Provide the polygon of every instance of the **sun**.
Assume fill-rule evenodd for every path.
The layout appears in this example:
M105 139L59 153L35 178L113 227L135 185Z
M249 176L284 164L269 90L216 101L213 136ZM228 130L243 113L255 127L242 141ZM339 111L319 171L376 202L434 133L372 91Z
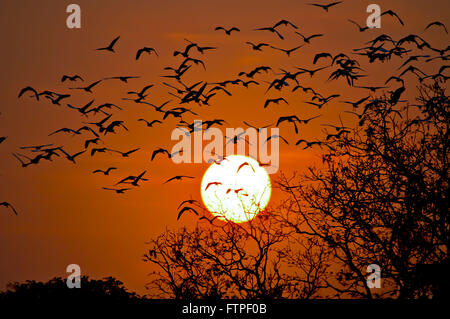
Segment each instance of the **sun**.
M238 223L246 222L252 219L267 206L271 195L271 185L269 176L266 170L260 166L258 162L252 158L240 155L232 155L226 157L220 162L214 162L206 171L203 177L201 185L201 193L203 202L207 209L215 216L222 220Z

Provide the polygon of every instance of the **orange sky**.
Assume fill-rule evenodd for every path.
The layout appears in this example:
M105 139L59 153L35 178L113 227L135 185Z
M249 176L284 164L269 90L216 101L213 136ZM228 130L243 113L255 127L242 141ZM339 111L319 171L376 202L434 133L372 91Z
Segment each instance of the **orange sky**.
M367 17L366 6L374 1L347 0L327 13L298 0L160 1L135 0L77 1L82 11L82 29L72 31L65 26L65 7L72 2L44 0L40 1L4 0L0 2L1 70L0 136L9 136L0 146L0 201L10 201L20 213L14 216L2 208L0 212L0 291L10 281L22 281L27 279L46 280L57 275L65 276L66 265L74 263L81 265L82 273L93 277L114 276L125 282L130 289L143 293L151 268L140 260L146 248L144 242L165 230L193 223L195 219L187 215L177 223L175 210L181 201L190 197L200 199L199 190L202 175L208 164L175 164L163 156L150 163L151 152L158 147L171 148L170 133L177 123L172 117L161 126L150 128L138 122L138 118L161 119L161 115L146 106L120 100L130 90L139 89L148 84L156 84L147 100L158 104L173 98L161 83L160 75L167 74L162 67L178 65L182 60L171 55L174 49L184 49L186 38L206 46L218 46L218 50L195 56L204 60L207 68L193 67L184 79L188 83L199 81L215 82L236 79L238 71L249 71L260 65L270 65L277 73L280 67L292 71L297 67L313 68L312 59L317 52L348 53L384 32L396 40L413 32L422 36L435 48L447 47L449 38L441 29L422 30L429 22L438 20L450 26L449 1L376 1L382 10L393 9L406 22L403 28L391 17L383 17L381 29L360 33L346 19L351 19L363 24ZM310 79L306 74L299 78L304 85L315 87L322 95L341 94L340 98L319 110L305 103L311 96L274 91L264 94L267 86L262 80L273 80L273 74L255 76L261 85L250 90L240 87L231 87L232 97L219 93L213 99L210 107L191 106L198 116L186 115L187 120L225 118L231 127L243 127L243 119L258 126L274 123L279 116L297 114L301 119L321 114L320 118L301 128L297 137L288 124L280 126L280 133L293 145L299 138L310 139L324 136L322 123L339 124L339 113L345 124L351 124L354 119L342 110L351 110L339 100L356 100L367 95L365 90L348 88L343 80L326 82L330 69ZM61 159L22 169L11 155L21 146L51 143L62 145L72 153L82 150L85 137L72 137L64 134L48 137L49 133L63 127L81 128L83 120L74 110L27 98L17 99L18 91L28 85L43 90L71 93L70 104L83 105L95 97L95 104L113 102L123 107L123 111L115 112L113 118L124 120L130 131L107 136L104 140L107 147L124 151L139 147L140 151L125 160L117 154L81 155L77 165ZM287 40L281 41L268 32L257 32L252 29L272 25L281 19L286 19L299 26L299 31L307 34L324 33L324 37L312 40L312 45L300 49L289 58L283 53L267 48L260 52L253 51L245 42L268 42L277 47L291 48L303 42L290 28L280 27ZM288 174L303 170L316 159L315 154L292 145L280 144L280 170ZM80 74L88 84L108 76L137 75L142 77L125 84L118 81L105 81L96 87L93 95L66 89L80 84L60 83L62 74ZM391 62L371 64L360 57L361 66L371 77L360 80L359 85L381 85L404 60L394 57ZM102 191L122 177L138 174L146 169L150 181L123 195ZM136 50L144 46L156 47L160 58L145 55L137 62L134 58ZM120 34L115 54L99 52L93 49L105 45ZM218 25L239 27L243 31L229 37L213 30ZM266 99L282 96L291 103L262 109ZM196 179L162 185L163 181L175 175L193 175ZM92 175L92 170L114 166L120 168L109 176ZM429 64L428 72L437 72L440 62ZM405 97L414 97L414 90L407 90ZM280 195L275 192L271 203L276 203ZM316 67L327 65L322 60ZM414 77L407 75L413 84ZM177 106L175 99L171 106Z

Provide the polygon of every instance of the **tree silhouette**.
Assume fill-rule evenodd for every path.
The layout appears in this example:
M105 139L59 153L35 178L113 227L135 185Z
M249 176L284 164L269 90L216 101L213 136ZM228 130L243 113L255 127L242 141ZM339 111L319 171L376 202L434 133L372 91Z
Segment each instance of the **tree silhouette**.
M53 303L55 304L71 304L75 305L84 303L109 304L117 302L120 303L135 303L143 300L140 296L133 292L129 292L124 286L122 282L112 277L108 277L98 280L91 279L84 275L81 279L81 288L76 288L68 289L65 278L56 277L46 282L39 282L32 280L28 280L23 283L16 282L8 284L6 291L0 293L0 303L6 303L47 304Z
M400 102L404 87L380 97L372 97L359 107L358 121L354 128L339 126L317 145L323 148L322 166L309 168L305 174L281 175L276 185L287 195L279 207L265 210L250 222L239 224L201 219L194 229L169 230L151 241L152 247L143 259L158 266L149 287L156 297L193 299L198 298L315 298L319 297L360 298L442 298L448 295L445 285L449 281L444 269L448 264L449 224L448 201L448 154L449 99L442 84L439 80L430 85L421 84L416 105ZM370 289L367 284L366 267L372 263L381 266L382 289Z
M329 151L323 155L324 168L310 168L306 176L299 178L281 177L280 186L289 196L294 208L285 220L286 225L295 229L299 233L306 233L327 244L332 255L335 268L340 269L335 276L328 273L326 282L339 296L371 297L395 296L399 298L442 297L448 278L444 269L449 260L448 247L449 242L448 181L448 155L449 99L442 84L437 81L430 85L420 85L417 104L402 106L398 103L400 96L386 96L369 100L360 116L358 126L349 132L325 141ZM371 290L366 283L366 266L375 263L382 268L383 289ZM295 183L299 187L289 187Z
M152 248L144 256L144 260L157 265L160 269L152 273L153 279L148 287L155 297L184 299L255 298L308 298L314 295L320 287L319 279L324 269L319 247L315 247L311 241L302 244L309 245L306 253L294 254L292 246L300 243L290 237L293 233L292 229L283 229L277 218L272 218L275 211L266 210L250 221L243 224L228 222L201 220L193 230L183 228L178 231L167 231L151 241ZM296 267L295 271L289 271L289 265L301 264L303 268ZM317 250L317 254L312 252Z

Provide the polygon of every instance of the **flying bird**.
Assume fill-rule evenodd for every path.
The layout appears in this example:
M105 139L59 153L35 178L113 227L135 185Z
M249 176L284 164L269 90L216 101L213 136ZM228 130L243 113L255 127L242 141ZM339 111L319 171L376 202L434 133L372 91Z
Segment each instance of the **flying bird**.
M118 194L122 194L126 191L132 189L130 188L124 188L118 189L110 188L102 187L102 189L114 191Z
M189 176L175 176L162 183L164 184L174 180L182 180L184 178L188 178L192 179L195 177Z
M264 108L268 107L271 103L279 104L281 102L285 102L283 103L289 104L284 98L280 97L281 98L269 99L268 99L265 101Z
M92 89L102 81L103 80L99 80L97 81L92 83L88 86L86 87L82 87L70 88L68 89L77 90L84 90L86 92L92 93Z
M302 45L289 49L284 49L280 48L270 45L271 48L284 52L289 57L291 53L301 48L302 47L304 46Z
M289 144L287 140L280 135L276 134L274 135L272 135L267 138L264 143L264 144L268 142L270 140L276 138L280 138L287 144Z
M296 31L294 32L299 35L303 38L303 40L304 42L310 44L310 40L314 38L321 37L324 35L322 34L314 34L308 37L306 37L300 33Z
M95 50L115 52L113 46L114 48L114 46L119 39L121 37L119 36L117 37L113 40L111 42L107 47L98 48Z
M178 213L177 220L179 220L184 212L188 211L192 211L194 214L198 216L199 215L196 210L191 207L185 206L187 207L183 207Z
M154 48L146 47L142 47L144 48L139 49L136 54L136 58L134 59L138 60L142 54L143 53L148 53L150 55L152 53L153 53L157 56L159 56L157 52Z
M150 122L142 118L141 118L139 119L138 120L138 121L142 121L146 123L145 124L149 127L151 127L154 125L152 124L158 123L162 124L162 122L158 120L153 120Z
M210 184L209 182L205 188L205 192L210 186L215 186L222 185L222 183L220 182L210 182Z
M61 79L61 82L65 82L67 80L72 81L76 81L78 79L82 81L84 81L81 76L77 75L69 76L71 75L63 75Z
M327 12L328 12L329 8L330 8L339 4L343 2L344 1L337 1L339 2L334 2L327 4L323 4L309 3L309 5L310 5L322 8L323 9Z
M389 16L397 18L397 19L402 26L404 26L404 22L401 19L395 12L391 10L388 10L383 12L382 11L381 16L385 15L389 15Z
M261 47L262 49L265 46L269 46L269 44L265 43L261 43L255 44L251 42L247 42L245 43L251 45L253 50L258 51L262 51Z
M105 175L109 175L109 173L113 170L118 169L115 167L109 167L109 168L103 171L104 170L98 169L93 171L94 175L96 173L103 173Z
M229 29L228 30L223 27L219 26L215 28L215 31L222 30L228 35L231 35L232 30L233 31L240 32L240 29L236 27L233 27Z
M438 21L435 21L430 23L425 27L425 31L426 30L432 26L438 26L443 28L448 35L448 31L445 25L442 23Z
M33 88L29 86L28 86L24 88L19 92L18 98L20 98L24 93L29 92L33 93L35 98L37 99L35 100L39 100L39 95L37 91Z
M17 215L18 215L16 210L15 209L10 203L6 202L2 202L1 201L0 206L5 206L3 207L10 208L16 216Z
M356 22L350 19L347 20L358 27L360 32L363 32L369 29L369 27L367 26L363 27Z

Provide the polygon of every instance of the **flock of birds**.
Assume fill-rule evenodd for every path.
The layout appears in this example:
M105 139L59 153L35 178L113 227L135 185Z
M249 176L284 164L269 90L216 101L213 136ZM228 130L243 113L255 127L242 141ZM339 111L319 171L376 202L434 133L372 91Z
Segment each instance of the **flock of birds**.
M205 62L195 54L203 56L210 51L219 50L219 47L205 46L186 39L186 46L173 52L173 56L182 58L180 65L163 67L169 73L164 75L160 84L168 88L168 94L177 99L177 106L169 106L172 100L159 104L149 101L148 97L155 84L149 84L143 87L128 91L122 100L151 107L161 117L149 120L144 118L137 120L148 127L163 125L170 117L178 120L177 126L191 133L201 130L205 131L214 126L222 126L227 122L223 119L203 120L200 125L187 121L185 115L197 115L192 106L211 106L216 95L233 96L232 89L235 85L249 88L265 85L263 81L258 79L261 74L274 74L274 78L268 82L266 92L277 92L281 95L285 89L311 97L306 103L320 110L341 96L340 94L324 95L317 89L305 85L308 81L319 73L332 69L328 77L329 81L342 79L350 86L368 93L354 101L339 101L352 107L353 111L345 111L358 117L361 123L364 119L364 112L377 101L371 94L384 89L389 89L388 84L392 81L398 84L397 88L387 91L392 104L399 102L405 89L404 75L411 73L421 82L430 79L447 81L448 77L443 73L450 65L444 65L435 74L427 74L414 65L413 62L447 61L450 57L448 53L450 46L443 49L434 48L419 35L412 34L397 40L392 39L389 35L383 34L366 43L366 47L354 49L350 54L325 52L315 53L312 65L322 64L316 68L297 67L292 72L280 68L279 73L270 66L260 66L241 72L234 78L219 82L210 83L202 80L195 83L187 83L183 78L191 69L199 67L206 70ZM18 94L18 98L31 98L39 101L46 100L55 105L66 107L79 113L85 120L80 128L64 127L49 133L49 136L61 134L84 137L84 150L69 151L65 146L46 143L41 145L23 146L12 154L20 166L24 168L57 158L62 157L75 164L80 157L109 152L116 153L125 158L131 157L141 149L121 150L99 145L107 135L118 134L122 130L129 130L124 120L117 119L115 111L121 111L122 107L114 103L94 104L94 97L84 105L74 105L69 102L73 92L80 91L93 95L99 85L106 85L107 81L119 81L126 85L140 76L113 76L86 83L83 77L77 74L62 76L61 83L73 83L68 92L42 91L30 86L23 87ZM270 26L256 28L255 31L271 33L280 40L284 40L286 30L292 30L298 37L300 45L290 48L281 48L268 43L249 41L244 42L256 53L268 49L277 50L289 57L303 46L310 45L317 39L326 35L321 33L308 35L298 32L299 28L293 23L283 19ZM395 74L388 78L382 86L366 86L354 85L359 79L367 76L357 60L352 55L366 57L369 63L389 61L392 57L407 58ZM145 169L139 175L120 178L112 187L103 187L104 190L122 194L148 180ZM321 115L305 118L294 114L279 116L275 125L290 124L297 135L300 125L305 125ZM341 120L341 125L325 125L333 128L333 132L327 133L325 140L337 138L349 133L349 128L343 125ZM305 149L315 146L328 146L325 141L298 139L295 144ZM135 60L144 59L144 54L159 57L156 48L145 46L136 51ZM262 106L263 109L282 104L290 104L284 96L276 98L268 98ZM120 35L106 46L95 49L106 54L115 54ZM217 26L214 30L230 37L242 30L236 26L229 27ZM171 158L174 154L163 148L157 148L151 154L151 162L162 155ZM339 1L326 4L310 4L327 12L344 1ZM118 167L108 167L94 170L93 174L110 175ZM425 30L432 28L440 28L448 34L446 26L437 20L425 26ZM167 179L164 183L194 178L193 176L179 175ZM391 9L380 14L394 17L403 26L403 20ZM280 135L267 136L266 142L278 138L288 145L289 141ZM185 206L179 211L178 218L186 211L197 213L191 206ZM361 33L370 30L349 19L350 24L355 24ZM15 208L9 202L1 202L0 205L10 209L17 215ZM228 137L228 143L236 143L242 138L239 136ZM183 202L179 208L185 204L191 204L196 201L191 199ZM217 163L226 158L217 153ZM422 54L410 54L414 47ZM0 144L6 141L7 137L0 137ZM355 111L365 105L361 113ZM244 121L248 127L256 127Z

